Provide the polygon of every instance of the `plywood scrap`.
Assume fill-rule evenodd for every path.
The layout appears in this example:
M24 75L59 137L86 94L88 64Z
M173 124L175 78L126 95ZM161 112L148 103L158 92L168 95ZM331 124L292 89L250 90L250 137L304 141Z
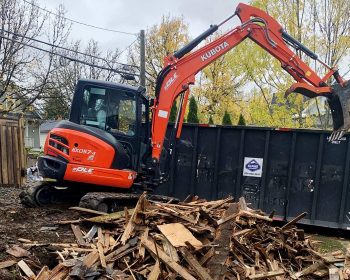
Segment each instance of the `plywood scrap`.
M200 248L203 244L197 239L193 236L193 235L183 224L179 223L170 223L172 224L167 224L159 225L157 226L160 231L169 241L174 247L177 247L186 246L186 242L189 242L192 246L196 248Z

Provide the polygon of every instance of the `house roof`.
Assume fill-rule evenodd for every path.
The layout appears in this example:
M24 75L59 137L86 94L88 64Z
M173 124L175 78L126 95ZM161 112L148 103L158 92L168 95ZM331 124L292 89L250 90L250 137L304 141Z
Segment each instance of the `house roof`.
M48 120L44 122L40 125L40 133L47 133L55 127L60 121L61 120L56 121L58 120Z

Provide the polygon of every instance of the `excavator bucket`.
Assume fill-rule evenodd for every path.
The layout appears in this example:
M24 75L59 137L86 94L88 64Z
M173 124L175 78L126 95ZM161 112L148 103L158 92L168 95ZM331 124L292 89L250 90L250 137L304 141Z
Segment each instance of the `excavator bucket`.
M340 140L345 133L350 127L350 84L347 80L342 86L339 84L335 84L332 86L333 92L332 96L329 98L327 98L328 103L331 110L332 117L333 121L333 133L329 139L330 143L332 141Z

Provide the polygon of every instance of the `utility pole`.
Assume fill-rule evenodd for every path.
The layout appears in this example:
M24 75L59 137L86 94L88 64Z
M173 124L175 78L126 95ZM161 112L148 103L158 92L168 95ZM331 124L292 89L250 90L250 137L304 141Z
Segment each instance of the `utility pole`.
M146 31L142 30L140 32L140 82L141 86L145 87L146 83L145 68L145 32Z

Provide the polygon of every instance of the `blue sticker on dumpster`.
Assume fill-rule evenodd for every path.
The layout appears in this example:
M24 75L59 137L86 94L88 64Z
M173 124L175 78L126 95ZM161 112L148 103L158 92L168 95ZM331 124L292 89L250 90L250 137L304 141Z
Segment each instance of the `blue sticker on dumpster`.
M257 177L261 177L262 175L263 158L257 158L245 157L244 160L243 172L243 176Z

